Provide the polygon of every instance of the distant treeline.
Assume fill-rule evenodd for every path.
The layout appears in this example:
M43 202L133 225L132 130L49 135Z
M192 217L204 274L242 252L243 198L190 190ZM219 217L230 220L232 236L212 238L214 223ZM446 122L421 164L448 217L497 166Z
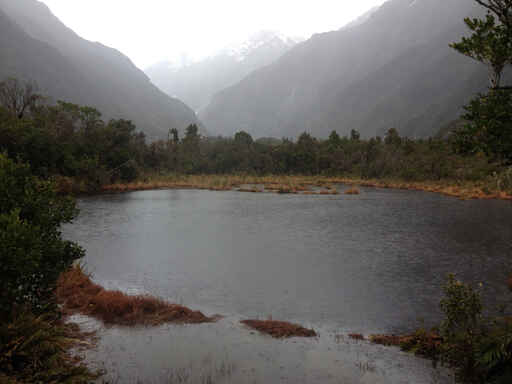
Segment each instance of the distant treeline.
M470 156L457 155L450 138L412 139L400 137L396 129L391 128L383 138L379 137L363 140L355 130L347 137L342 137L334 130L326 140L317 139L305 132L297 139L254 139L245 132L236 133L233 138L201 137L197 126L191 124L181 138L178 129L170 129L168 139L149 143L130 121L120 119L104 122L100 113L96 109L63 102L51 106L38 104L39 97L24 85L15 82L10 84L10 92L18 95L18 102L10 104L3 99L0 108L0 152L5 152L9 157L22 160L30 164L35 175L44 178L60 176L81 184L82 190L93 191L108 183L132 181L147 173L205 174L288 174L351 176L361 178L391 178L414 181L450 179L455 180L480 180L500 169L482 153Z

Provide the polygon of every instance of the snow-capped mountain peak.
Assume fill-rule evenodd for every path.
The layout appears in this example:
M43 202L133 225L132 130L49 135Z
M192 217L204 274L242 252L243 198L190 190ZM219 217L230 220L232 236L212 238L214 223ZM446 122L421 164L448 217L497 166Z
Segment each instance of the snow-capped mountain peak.
M235 60L240 62L246 60L248 56L261 49L283 49L290 48L299 42L304 40L302 39L296 39L288 37L283 34L276 31L268 30L264 30L253 34L245 40L231 44L223 50L221 54L225 54L231 57L235 58Z

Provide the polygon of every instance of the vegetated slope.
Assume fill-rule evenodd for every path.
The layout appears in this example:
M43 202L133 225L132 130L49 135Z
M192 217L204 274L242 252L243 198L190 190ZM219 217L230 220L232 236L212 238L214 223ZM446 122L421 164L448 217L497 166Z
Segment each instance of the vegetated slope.
M168 62L160 63L146 69L146 73L157 86L169 95L177 97L185 102L195 110L200 110L208 105L213 95L222 90L235 84L253 71L273 62L295 45L297 40L288 38L271 31L262 31L251 36L248 40L224 49L217 54L195 63L182 66Z
M487 72L485 68L449 48L449 43L458 40L467 31L462 18L482 12L473 2L468 0L389 0L371 15L368 20L356 26L314 36L305 42L296 46L275 63L253 73L234 86L218 94L207 109L199 115L213 133L230 134L243 129L255 136L294 137L306 130L317 136L327 136L332 129L346 135L352 128L358 130L365 136L381 135L388 129L395 126L401 134L412 136L428 136L436 133L442 125L457 118L467 100L476 92L483 90L487 85Z
M81 74L66 58L62 56L58 50L49 45L38 40L34 39L27 34L17 25L0 9L0 52L2 52L0 63L0 79L14 76L26 79L36 78L40 79L39 85L43 90L49 94L61 95L62 98L70 99L72 96L72 89L79 87Z
M0 64L0 75L17 76L37 81L41 86L43 92L47 92L54 100L63 99L96 107L108 118L124 118L133 120L135 124L151 138L166 137L169 128L177 128L182 130L189 124L198 122L194 112L182 102L165 94L152 84L146 75L140 70L125 56L116 50L81 38L56 18L44 4L35 0L0 0L0 9L10 18L12 22L2 22L2 28L16 40L8 42L5 36L1 36L3 52L4 46L10 46L8 59L3 58ZM60 83L55 87L54 82Z

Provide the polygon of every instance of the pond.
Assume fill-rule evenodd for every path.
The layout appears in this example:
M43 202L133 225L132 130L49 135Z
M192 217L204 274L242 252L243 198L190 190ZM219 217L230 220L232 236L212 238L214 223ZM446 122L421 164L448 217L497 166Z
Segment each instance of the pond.
M200 310L208 315L219 314L226 317L218 323L198 326L167 326L150 329L105 328L90 320L79 318L89 326L100 328L101 340L98 349L88 352L88 359L97 362L108 361L106 369L121 382L234 382L417 383L450 382L446 372L432 370L427 361L411 357L400 352L345 339L346 333L381 333L406 332L421 325L432 326L441 318L438 305L446 275L453 272L464 281L483 284L483 296L490 309L511 300L504 282L511 271L512 237L512 203L503 201L463 201L434 194L369 188L358 195L314 196L184 190L163 190L99 196L78 200L81 213L76 222L64 228L65 237L78 242L88 251L84 262L96 281L108 288L133 293L147 293ZM270 318L295 322L315 329L320 335L318 339L278 341L251 332L238 324L241 318Z

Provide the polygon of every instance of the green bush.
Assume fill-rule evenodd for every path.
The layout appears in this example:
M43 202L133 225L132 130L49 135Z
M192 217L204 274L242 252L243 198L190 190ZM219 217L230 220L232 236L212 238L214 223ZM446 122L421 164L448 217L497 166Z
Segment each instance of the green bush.
M484 331L484 323L482 315L482 309L483 309L479 292L475 290L470 286L455 279L454 275L449 275L448 281L444 287L445 298L442 299L440 305L445 317L441 325L440 331L444 341L442 349L442 360L452 365L456 368L456 375L462 382L473 383L481 383L484 375L481 371L476 357L479 344Z
M0 245L0 289L2 293L0 297L0 322L7 320L14 314L13 309L27 306L38 314L52 305L54 287L60 273L70 267L74 261L83 256L83 250L73 243L65 241L61 238L60 225L72 220L77 212L74 202L70 198L58 196L53 185L49 182L43 182L32 176L27 165L17 163L0 154Z
M465 107L467 112L463 118L470 122L465 126L454 133L455 137L456 149L462 153L476 153L481 150L492 159L507 164L512 164L512 91L508 89L502 90L493 90L485 95L480 95L472 100L469 105Z
M483 308L479 292L468 285L456 280L454 276L450 275L444 289L445 297L441 302L441 308L445 315L445 319L441 325L441 335L443 339L441 347L441 360L455 368L456 378L463 383L510 383L512 376L512 319L508 318L485 319L482 315Z

